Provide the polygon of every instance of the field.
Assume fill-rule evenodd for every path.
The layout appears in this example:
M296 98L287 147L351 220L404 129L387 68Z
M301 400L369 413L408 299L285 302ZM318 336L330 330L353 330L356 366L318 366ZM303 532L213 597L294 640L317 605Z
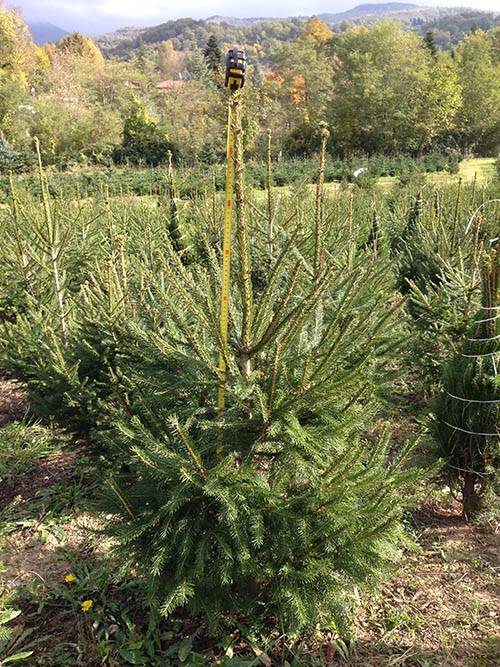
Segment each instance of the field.
M495 158L470 158L460 161L458 173L454 174L441 172L435 173L431 173L426 176L426 181L435 185L456 184L460 178L465 182L472 182L475 177L478 183L482 183L490 181L495 175ZM397 176L382 176L376 179L377 186L383 189L388 189L398 184L399 180ZM342 185L338 182L334 181L325 183L325 192L329 194L336 194L340 189ZM288 186L275 186L272 190L278 194L288 192ZM258 190L254 193L257 199L263 199L265 196L264 191ZM315 186L312 183L309 187L312 192Z
M471 158L460 161L459 169L457 174L447 174L443 173L431 174L428 177L429 182L436 184L456 183L460 177L465 181L473 181L475 177L478 182L484 182L494 178L494 166L495 160L492 158ZM396 179L389 177L379 179L381 185L393 184Z
M395 177L363 186L326 184L324 197L298 183L266 190L240 191L233 270L231 355L239 361L242 348L235 343L249 302L244 293L251 275L256 322L292 307L286 302L269 314L257 304L270 302L266 286L277 280L276 304L287 291L301 304L312 280L313 317L285 360L290 369L279 384L276 347L261 357L254 375L234 372L227 384L228 418L217 445L244 439L263 402L244 388L251 382L261 383L262 395L289 402L299 393L294 383L302 376L302 392L311 390L304 380L309 367L295 367L303 346L312 345L323 322L340 322L332 352L336 361L322 382L337 378L335 403L326 404L346 452L359 437L369 450L387 435L387 467L419 432L422 436L408 456L405 469L419 472L391 496L393 506L410 498L396 518L404 528L386 562L382 585L351 584L350 633L320 619L293 637L271 616L239 616L220 631L211 631L206 617L181 604L165 619L147 600L148 567L139 563L120 574L115 535L102 532L106 524L119 521L120 506L96 507L106 496L105 484L120 477L127 492L148 477L142 461L163 469L160 449L148 450L135 430L139 425L151 440L175 427L174 412L182 418L194 393L196 420L185 420L190 446L181 470L190 480L209 459L205 449L197 450L196 419L209 430L218 383L212 377L203 384L203 364L190 364L196 353L215 359L221 342L211 342L210 297L203 306L203 294L219 294L218 262L224 201L214 187L177 202L175 183L169 182L163 195L100 194L56 202L42 188L42 200L18 188L2 210L4 276L0 280L0 373L0 515L2 608L21 612L6 621L14 634L0 641L0 665L17 654L21 665L262 665L318 667L322 665L492 667L500 664L500 522L494 511L467 521L457 490L443 465L435 467L434 401L442 392L442 370L458 348L482 299L478 257L490 258L489 240L497 231L499 207L493 160L463 160L459 173L418 176L403 184ZM308 267L304 276L289 284L293 262L278 280L271 271L287 248ZM317 310L315 298L328 264L343 277ZM304 441L287 465L303 456L309 469L314 458ZM152 499L162 487L162 477L153 477ZM187 451L172 440L169 445L180 459ZM126 495L125 516L139 510ZM252 407L240 417L230 402ZM245 274L245 247L254 261ZM270 363L273 384L267 385L266 363ZM248 242L241 230L241 219L246 219ZM472 216L483 203L480 223ZM331 592L325 588L318 598L325 601ZM259 459L259 475L269 470ZM476 220L475 234L464 232ZM387 527L374 515L381 533ZM367 454L366 467L375 460Z

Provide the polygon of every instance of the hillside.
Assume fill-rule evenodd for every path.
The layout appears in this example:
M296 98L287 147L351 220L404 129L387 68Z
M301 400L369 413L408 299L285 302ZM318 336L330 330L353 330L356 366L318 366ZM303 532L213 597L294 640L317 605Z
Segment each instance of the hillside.
M33 37L34 42L38 45L42 45L47 42L57 42L65 36L69 34L66 30L47 22L39 22L35 23L29 24L29 28Z
M435 41L439 47L445 50L449 50L463 40L465 34L469 34L476 29L480 29L486 32L500 25L500 14L483 12L478 10L471 10L459 14L449 15L441 17L422 26L422 34L431 29L434 33Z
M328 23L337 23L343 21L359 22L360 20L367 21L377 20L381 18L397 18L403 22L410 23L416 19L422 19L426 21L436 20L441 17L472 10L462 7L429 7L416 4L400 2L387 2L385 3L369 3L358 5L346 11L338 13L324 13L318 14L318 18ZM222 24L223 23L239 27L247 27L259 23L283 19L267 17L247 17L243 18L215 15L207 18L207 22ZM303 19L310 18L305 16L299 16Z
M270 21L279 20L278 18L268 17L260 17L240 18L224 16L214 15L206 19L206 22L211 23L217 23L219 24L224 23L235 26L240 27L244 27L252 25L258 23L266 21Z
M216 37L222 48L235 43L244 45L250 55L265 62L270 54L282 44L295 39L307 23L309 17L269 18L241 18L216 15L206 20L187 18L168 21L152 28L130 27L95 38L96 42L106 56L130 60L141 43L153 50L163 41L171 40L174 49L178 51L189 51L196 48L203 49L212 33ZM436 42L446 50L461 40L474 26L486 30L500 24L500 18L492 13L457 7L423 7L412 3L389 2L378 4L363 4L341 13L321 13L317 17L329 24L335 32L342 32L350 25L386 19L394 19L411 29L426 31L432 29L436 31Z
M124 40L133 40L139 37L143 33L150 29L149 27L139 26L129 26L127 27L121 28L113 32L107 33L100 35L94 39L94 42L100 46L100 47L113 46Z
M455 7L427 7L408 3L392 2L387 3L373 4L362 4L344 12L333 14L327 13L319 14L318 17L328 23L334 24L343 21L348 21L356 23L363 21L370 22L381 19L395 19L399 20L403 23L413 24L417 21L427 22L450 14L454 14L469 10L465 8Z
M174 48L181 51L199 48L203 49L212 33L216 37L220 45L224 47L235 43L244 44L250 54L258 46L264 53L269 54L281 44L290 40L294 40L305 26L307 20L299 18L267 20L247 26L240 27L225 23L215 23L188 18L184 18L173 21L169 21L158 26L141 31L134 39L124 39L113 42L109 40L109 36L100 37L95 40L106 56L118 57L127 60L131 58L141 42L145 45L157 46L164 41L171 40Z

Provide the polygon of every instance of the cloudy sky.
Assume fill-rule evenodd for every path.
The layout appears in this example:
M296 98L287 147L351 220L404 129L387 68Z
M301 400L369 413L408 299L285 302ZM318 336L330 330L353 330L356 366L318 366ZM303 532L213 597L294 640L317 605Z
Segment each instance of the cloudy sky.
M183 0L183 2L174 2L165 0L76 0L4 0L2 5L19 7L29 22L43 21L52 23L69 31L78 30L86 34L96 34L130 25L155 25L169 20L183 17L206 18L212 15L219 15L245 17L265 17L309 15L327 12L335 13L347 10L368 0L252 0L246 3L236 3L232 0ZM498 0L469 0L454 2L450 0L424 0L421 5L432 6L466 6L485 10L500 11ZM420 4L417 0L413 0L413 4Z

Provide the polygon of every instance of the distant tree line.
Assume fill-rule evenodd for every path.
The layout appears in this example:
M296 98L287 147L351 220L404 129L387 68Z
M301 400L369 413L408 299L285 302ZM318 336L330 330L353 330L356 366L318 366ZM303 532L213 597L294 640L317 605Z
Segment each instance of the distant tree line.
M439 49L433 29L421 35L392 20L357 26L343 32L333 32L323 20L316 19L269 22L278 44L266 51L267 64L252 54L262 46L249 49L243 108L244 147L248 158L263 159L267 152L267 129L272 133L272 156L310 156L320 149L322 127L330 131L327 149L333 158L381 154L419 156L436 150L448 155L467 153L495 156L500 148L500 26L486 32L478 27L448 52ZM172 159L188 164L218 162L224 158L227 93L223 87L223 57L228 45L218 38L218 33L204 33L200 49L196 35L190 48L178 49L174 37L154 45L143 32L125 59L105 56L92 40L75 33L42 48L35 46L24 21L12 10L0 8L0 38L7 47L0 52L0 170L24 170L32 163L34 137L39 138L44 162L67 170L85 163L109 166L118 163L157 165ZM207 24L186 19L164 25L173 30L180 27L206 31ZM236 37L243 31L261 31L263 40L267 39L262 22L241 28L232 26L235 44L247 45Z
M129 60L133 59L141 43L156 48L164 41L171 41L175 50L182 51L198 48L202 50L212 34L220 44L244 44L250 54L262 64L268 62L273 50L284 42L295 40L307 24L308 20L295 17L288 19L265 20L246 25L236 25L232 23L214 22L185 18L169 21L149 29L125 29L95 39L104 56ZM443 15L430 19L425 16L405 19L405 13L400 11L401 19L390 18L399 22L407 29L423 35L431 29L434 33L437 45L444 50L450 50L475 30L491 31L500 25L500 14L475 10L465 10L461 12L448 11ZM351 29L357 25L367 25L374 22L370 16L326 24L333 33L341 33ZM130 38L119 37L133 34Z

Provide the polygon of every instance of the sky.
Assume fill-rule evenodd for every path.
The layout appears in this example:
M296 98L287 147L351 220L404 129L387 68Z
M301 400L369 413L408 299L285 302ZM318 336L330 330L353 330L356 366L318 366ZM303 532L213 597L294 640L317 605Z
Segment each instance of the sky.
M28 22L49 22L70 32L77 30L87 35L94 35L131 25L145 26L156 25L170 20L186 17L204 19L214 15L245 17L272 17L305 16L323 13L338 13L367 2L373 2L377 0L250 0L247 4L230 0L184 0L177 2L166 0L87 0L4 0L0 0L0 5L19 8ZM500 12L499 0L466 0L455 2L451 0L424 0L421 6L465 6L485 10ZM416 0L407 0L416 4L421 4Z

